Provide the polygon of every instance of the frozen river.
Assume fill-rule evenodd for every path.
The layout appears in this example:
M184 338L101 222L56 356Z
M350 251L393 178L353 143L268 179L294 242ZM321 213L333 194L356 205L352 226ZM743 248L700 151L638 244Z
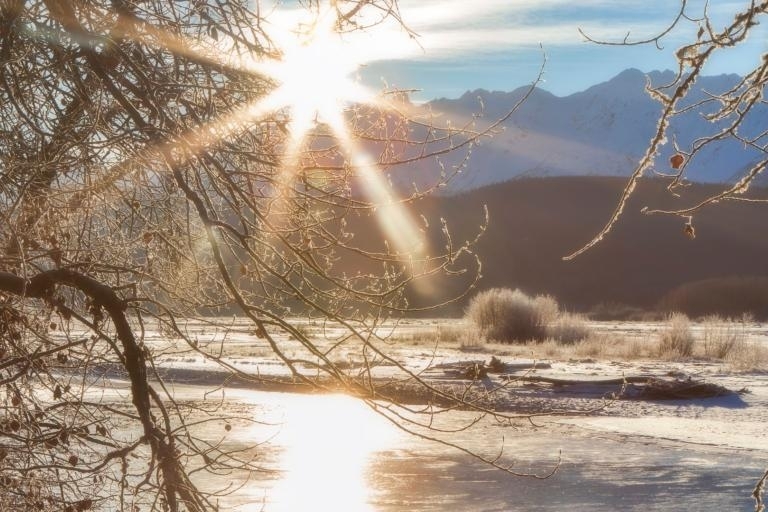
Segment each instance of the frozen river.
M216 480L208 478L204 485L213 487L235 483L244 485L222 500L222 510L256 511L415 512L438 511L688 511L754 511L751 491L768 463L765 439L756 438L754 448L737 448L616 434L587 428L578 421L555 419L537 421L537 425L517 428L488 423L464 433L454 434L450 439L485 453L494 453L504 438L505 453L516 460L516 470L543 472L553 468L561 453L562 461L558 470L549 480L515 477L491 468L454 449L407 435L361 403L341 395L304 395L228 389L226 401L239 411L271 425L234 422L226 443L239 446L258 444L258 464L275 471L255 472L247 482L242 474ZM176 390L182 399L202 399L204 389L186 385ZM213 440L221 438L221 428L213 426L200 434ZM451 413L446 422L460 424L464 413Z
M242 418L228 421L232 430L226 430L223 419L196 425L196 435L224 448L249 450L263 471L203 477L196 473L197 484L209 490L230 489L219 501L222 510L279 512L576 511L754 511L753 487L768 466L768 373L759 366L744 372L717 361L666 361L581 358L549 361L535 371L545 377L585 379L645 375L701 379L746 393L709 399L674 401L619 400L600 410L602 401L578 394L540 388L510 387L499 404L512 406L518 403L538 412L567 411L567 416L537 417L534 423L503 425L487 420L445 438L493 459L503 442L505 462L515 461L515 471L545 474L560 465L552 477L545 480L510 476L454 448L416 438L400 430L364 404L345 396L281 393L242 388L227 389L221 412ZM225 379L207 378L220 368L157 331L148 331L145 340L162 368L178 370L168 374L168 385L184 371L198 371L202 380L181 379L176 382L199 383L208 380L208 386L178 385L172 391L177 400L203 406L222 397L206 393ZM231 365L252 374L283 377L287 374L268 349L244 325L235 322L222 332L200 324L188 327L201 346L226 347ZM443 379L445 365L499 356L514 364L523 360L505 351L517 348L492 346L468 353L457 346L440 347L400 341L389 348L408 370ZM605 323L594 326L603 334L647 343L657 335L662 325L629 323L616 325ZM453 412L441 415L441 428L454 430L467 422L470 413ZM766 325L749 325L749 339L758 345L768 342ZM337 360L351 365L360 354L345 346ZM433 323L419 321L402 327L417 334ZM295 340L280 339L286 351L297 350ZM378 367L384 379L393 366ZM597 409L596 414L576 414Z

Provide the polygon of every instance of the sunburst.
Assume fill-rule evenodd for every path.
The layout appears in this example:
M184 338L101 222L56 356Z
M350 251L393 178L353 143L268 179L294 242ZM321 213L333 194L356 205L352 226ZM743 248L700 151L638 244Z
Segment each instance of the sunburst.
M376 208L378 221L385 235L393 244L397 252L415 254L425 249L420 234L409 212L397 199L371 155L354 140L346 121L344 111L351 106L369 104L387 106L372 91L362 85L356 77L357 71L369 58L379 58L383 53L381 49L394 34L390 31L381 31L386 40L364 39L348 40L338 28L340 24L338 12L330 3L312 19L299 21L293 29L279 31L272 36L282 50L280 59L248 63L248 68L272 78L278 85L274 91L251 108L251 115L258 117L269 111L288 109L290 138L285 152L283 166L283 183L292 179L303 141L320 125L328 126L347 157L347 162L362 183L362 189Z
M262 77L266 76L275 83L275 88L264 97L253 103L243 105L169 141L144 149L147 155L167 153L179 148L178 154L192 155L211 146L277 112L286 113L289 134L282 158L282 183L289 184L295 176L305 140L320 126L328 127L346 156L348 165L362 181L362 189L377 212L379 224L398 252L414 254L424 249L419 231L410 215L381 174L375 159L355 141L347 124L345 110L367 104L387 108L389 103L361 84L357 76L361 67L375 60L402 57L412 50L413 44L404 51L403 33L384 26L363 32L355 31L345 33L340 29L343 19L337 0L329 0L324 6L311 9L294 10L282 16L271 16L266 31L278 50L276 57L234 55L225 35L214 41L195 41L157 29L146 28L142 33L125 32L120 35L148 44L161 44L175 53L214 63L222 63ZM90 191L108 188L133 168L128 160L107 170Z
M302 138L318 123L327 124L337 132L343 124L342 112L348 105L374 102L375 95L356 80L354 76L363 63L360 54L354 50L354 46L337 30L338 20L333 10L328 8L318 14L312 22L300 22L295 31L278 32L275 38L283 51L280 59L255 64L255 69L275 79L279 86L263 101L268 104L286 107L290 110L290 129L295 138Z

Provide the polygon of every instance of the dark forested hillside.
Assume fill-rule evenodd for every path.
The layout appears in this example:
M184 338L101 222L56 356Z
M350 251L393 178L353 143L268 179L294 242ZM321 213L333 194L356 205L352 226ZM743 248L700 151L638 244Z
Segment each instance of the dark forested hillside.
M680 198L671 197L661 180L647 180L641 183L621 222L603 242L574 261L562 261L562 257L577 248L596 233L609 216L625 183L625 179L609 177L554 177L516 180L494 185L453 197L431 198L420 205L425 216L431 220L430 233L433 242L439 239L439 217L445 218L456 240L464 239L476 232L484 217L483 204L489 208L490 224L477 249L483 261L481 289L500 286L519 287L530 293L551 293L571 309L585 310L600 302L616 302L652 308L667 292L685 283L717 277L740 276L768 276L768 237L766 233L768 206L729 202L703 212L692 220L697 236L692 240L683 231L685 220L675 217L642 215L642 206L659 207L690 204L702 193L713 190L707 185L694 185ZM461 288L467 276L457 276L430 284L428 293L447 297ZM459 314L466 301L460 301L441 314ZM427 299L414 292L414 302L423 303ZM767 195L761 189L751 195Z

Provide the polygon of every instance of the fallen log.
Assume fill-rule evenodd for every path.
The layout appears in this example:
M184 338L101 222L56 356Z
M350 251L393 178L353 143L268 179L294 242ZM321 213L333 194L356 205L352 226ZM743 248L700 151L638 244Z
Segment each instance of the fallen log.
M604 379L564 379L530 375L502 375L501 379L512 382L540 383L562 388L569 387L603 388L602 396L610 395L620 399L643 400L686 400L702 398L710 398L738 394L720 385L692 379L666 379L650 376L628 376L620 378ZM617 387L612 394L607 387Z
M580 385L621 385L629 383L645 383L654 378L650 376L632 376L620 378L604 379L586 379L582 380L570 379L563 379L530 375L522 375L506 374L499 377L503 380L512 381L534 382L545 383L557 386Z

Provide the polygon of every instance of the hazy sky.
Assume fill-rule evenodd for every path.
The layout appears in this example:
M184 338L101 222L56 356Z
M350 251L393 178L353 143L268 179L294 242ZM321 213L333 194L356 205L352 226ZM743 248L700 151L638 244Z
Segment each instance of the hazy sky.
M629 30L631 38L642 39L664 30L676 16L681 2L671 0L399 0L403 20L419 35L420 48L403 35L400 40L411 49L394 59L385 54L364 67L361 73L366 83L379 85L383 77L390 86L422 89L417 98L457 97L467 90L479 88L508 91L531 82L536 76L545 53L547 60L543 88L559 95L569 94L610 78L629 66L644 70L671 69L675 66L674 51L698 30L697 23L685 22L664 39L665 48L661 50L652 45L633 47L608 47L585 42L578 27L597 38L621 40ZM755 66L761 54L768 51L768 32L761 26L743 47L711 62L706 74L741 73ZM732 17L733 12L749 5L749 0L710 0L709 9L715 28L723 27ZM692 16L701 16L704 1L689 1L688 13ZM386 39L381 45L388 47L397 46ZM370 34L372 42L378 36L375 28Z

